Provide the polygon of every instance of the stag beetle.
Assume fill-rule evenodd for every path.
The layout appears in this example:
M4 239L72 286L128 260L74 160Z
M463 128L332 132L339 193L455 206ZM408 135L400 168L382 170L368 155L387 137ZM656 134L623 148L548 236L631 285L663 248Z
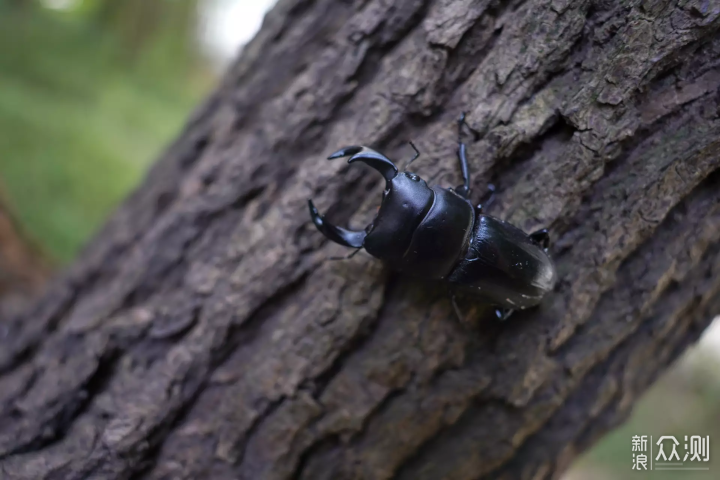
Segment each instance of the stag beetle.
M373 256L387 262L393 269L428 279L442 280L449 283L452 293L451 299L456 312L460 316L455 299L455 292L476 296L498 307L495 312L499 319L504 320L516 309L523 309L539 304L544 295L553 289L556 277L555 268L547 253L550 238L545 228L528 235L520 229L495 217L482 213L482 206L473 207L469 200L470 189L466 146L462 139L462 128L464 124L477 135L466 123L464 112L458 121L458 154L464 184L455 188L429 187L423 179L411 172L399 172L394 163L382 154L363 146L348 146L330 155L329 160L349 156L348 164L360 161L381 173L387 182L381 205L373 221L363 231L353 231L330 224L318 211L310 199L308 203L312 221L320 232L335 243L356 249L347 259L363 248ZM415 154L410 163L420 155L411 142Z

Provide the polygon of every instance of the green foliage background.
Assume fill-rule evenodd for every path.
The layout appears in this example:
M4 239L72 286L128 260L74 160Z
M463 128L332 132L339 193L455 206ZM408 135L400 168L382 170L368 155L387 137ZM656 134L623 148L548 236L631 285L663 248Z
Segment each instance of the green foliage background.
M576 463L563 480L712 480L720 478L720 465L717 460L720 454L720 358L712 342L701 342L701 346L687 351L679 361L659 379L636 405L628 421L605 437ZM655 443L662 435L672 435L681 443L677 450L681 458L685 455L684 436L698 435L710 437L710 462L687 462L683 466L705 468L709 470L640 471L632 470L632 439L634 435L645 435L652 436ZM707 333L717 335L717 321ZM658 447L653 444L653 458L657 457Z
M55 11L29 0L0 0L0 188L11 208L29 236L56 262L63 263L72 259L80 247L116 205L139 180L149 164L176 133L191 110L211 86L213 75L195 48L194 31L197 12L196 0L84 0L71 10Z

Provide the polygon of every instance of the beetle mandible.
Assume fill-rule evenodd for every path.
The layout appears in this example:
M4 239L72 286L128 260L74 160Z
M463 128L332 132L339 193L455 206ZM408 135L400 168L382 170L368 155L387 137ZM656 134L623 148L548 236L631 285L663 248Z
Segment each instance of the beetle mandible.
M332 242L357 249L348 258L363 248L373 256L387 262L393 269L425 278L445 281L451 286L453 307L460 318L454 294L458 292L481 298L498 307L495 314L504 321L515 310L537 305L554 286L556 278L555 266L547 253L550 238L545 228L529 234L507 222L482 212L482 206L473 207L469 200L470 184L465 144L462 140L462 126L466 125L464 112L458 121L458 154L464 184L455 188L429 187L423 179L411 172L399 172L394 163L382 154L364 146L347 146L329 156L330 160L349 156L348 163L360 161L381 173L386 181L382 203L373 221L363 231L353 231L330 224L316 209L312 200L308 200L311 218L318 230ZM410 163L420 155L411 142L415 154Z

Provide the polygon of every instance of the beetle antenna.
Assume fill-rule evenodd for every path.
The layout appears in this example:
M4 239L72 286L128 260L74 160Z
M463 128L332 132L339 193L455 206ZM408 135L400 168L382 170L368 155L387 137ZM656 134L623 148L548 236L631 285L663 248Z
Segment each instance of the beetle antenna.
M486 201L483 202L482 207L483 208L488 208L495 201L496 197L496 188L494 184L490 183L487 185L487 189L489 193L489 194Z
M420 156L420 152L412 141L408 141L409 145L411 146L415 153L414 155L408 162L405 166L404 169L408 169L406 168L415 160Z

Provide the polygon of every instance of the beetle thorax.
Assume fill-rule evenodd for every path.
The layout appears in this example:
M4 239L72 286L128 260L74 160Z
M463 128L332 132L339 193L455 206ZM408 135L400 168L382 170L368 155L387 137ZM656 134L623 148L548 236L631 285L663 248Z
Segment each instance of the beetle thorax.
M365 241L364 247L371 255L392 263L398 263L409 247L413 234L433 204L434 193L420 177L412 173L406 172L401 172L388 182L381 206L371 226Z

